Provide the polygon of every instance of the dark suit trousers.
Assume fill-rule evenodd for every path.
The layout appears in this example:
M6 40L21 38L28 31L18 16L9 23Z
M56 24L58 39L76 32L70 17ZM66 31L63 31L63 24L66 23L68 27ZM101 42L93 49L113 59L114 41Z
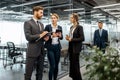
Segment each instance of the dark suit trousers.
M70 53L69 57L70 59L70 69L69 73L70 71L69 76L74 80L82 80L82 79L80 71L79 58L79 53Z
M60 59L60 49L59 45L52 45L50 50L48 50L48 59L50 64L49 75L49 80L57 80L58 70L58 66Z
M33 57L27 57L26 62L26 67L25 80L31 80L32 73L35 68L36 70L36 80L42 80L43 72L44 59L44 55L41 54L41 55L35 58Z
M105 51L105 48L103 48L102 43L103 42L100 42L100 46L98 46L103 53L104 55Z

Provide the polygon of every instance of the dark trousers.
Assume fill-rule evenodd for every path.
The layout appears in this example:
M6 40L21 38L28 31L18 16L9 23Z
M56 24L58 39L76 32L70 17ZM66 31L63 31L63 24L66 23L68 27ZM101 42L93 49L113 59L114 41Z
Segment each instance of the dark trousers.
M32 73L35 68L36 70L36 80L42 80L43 72L44 56L45 55L40 55L40 56L36 58L32 57L27 57L26 62L25 76L25 80L31 80Z
M102 47L102 43L101 42L99 47L98 45L99 49L103 52L104 55L105 51L105 48Z
M79 58L79 53L70 53L69 57L70 59L70 69L69 73L70 71L69 76L74 80L82 80L82 79L80 71Z
M60 49L59 45L53 45L52 44L51 49L48 50L48 58L50 66L49 73L49 80L54 80L52 79L57 80L58 70L58 66L60 59Z

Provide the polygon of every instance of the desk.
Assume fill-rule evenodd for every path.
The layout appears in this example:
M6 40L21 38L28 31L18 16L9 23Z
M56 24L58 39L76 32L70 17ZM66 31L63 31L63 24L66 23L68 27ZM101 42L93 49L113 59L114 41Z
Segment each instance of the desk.
M91 43L87 42L83 42L82 45L85 45L91 47L93 45Z
M7 46L4 44L0 44L0 52L1 56L0 54L0 59L4 60L4 55L6 52Z
M19 49L21 51L25 51L26 53L27 48L25 45L24 47L20 45L15 45L15 48ZM9 49L8 48L6 44L1 44L0 47L0 49L4 51L5 49ZM3 53L4 53L4 52L3 51Z
M6 52L6 51L8 48L6 44L0 44L1 53L0 51L0 53L4 55ZM24 47L20 45L15 45L15 48L19 49L21 52L26 52L27 51L27 47L25 45ZM4 56L1 57L0 55L0 59L4 58L2 57Z

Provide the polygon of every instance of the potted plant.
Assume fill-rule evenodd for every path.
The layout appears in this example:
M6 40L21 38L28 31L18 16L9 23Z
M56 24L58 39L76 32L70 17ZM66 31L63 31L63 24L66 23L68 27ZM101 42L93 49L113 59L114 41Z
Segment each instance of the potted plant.
M119 49L111 47L107 47L106 52L105 54L101 53L103 52L98 49L100 48L95 47L91 49L94 50L93 54L85 59L88 61L90 61L90 63L86 65L86 71L85 75L88 75L89 76L88 80L120 80L120 58Z

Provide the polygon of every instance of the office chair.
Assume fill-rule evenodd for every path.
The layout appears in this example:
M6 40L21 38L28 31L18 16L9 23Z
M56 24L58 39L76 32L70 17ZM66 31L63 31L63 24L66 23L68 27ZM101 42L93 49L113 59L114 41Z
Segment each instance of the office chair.
M23 59L24 61L23 56L20 50L21 49L16 48L13 42L7 42L7 45L8 53L6 57L6 64L4 66L5 69L7 65L8 67L10 64L12 70L12 66L17 63L20 63L22 68ZM17 61L18 58L21 58L21 61ZM8 63L8 61L13 61L10 63Z
M18 50L15 46L13 42L7 42L8 54L8 58L9 56L12 60L14 57L14 56L23 55L19 52L21 51L18 51Z

